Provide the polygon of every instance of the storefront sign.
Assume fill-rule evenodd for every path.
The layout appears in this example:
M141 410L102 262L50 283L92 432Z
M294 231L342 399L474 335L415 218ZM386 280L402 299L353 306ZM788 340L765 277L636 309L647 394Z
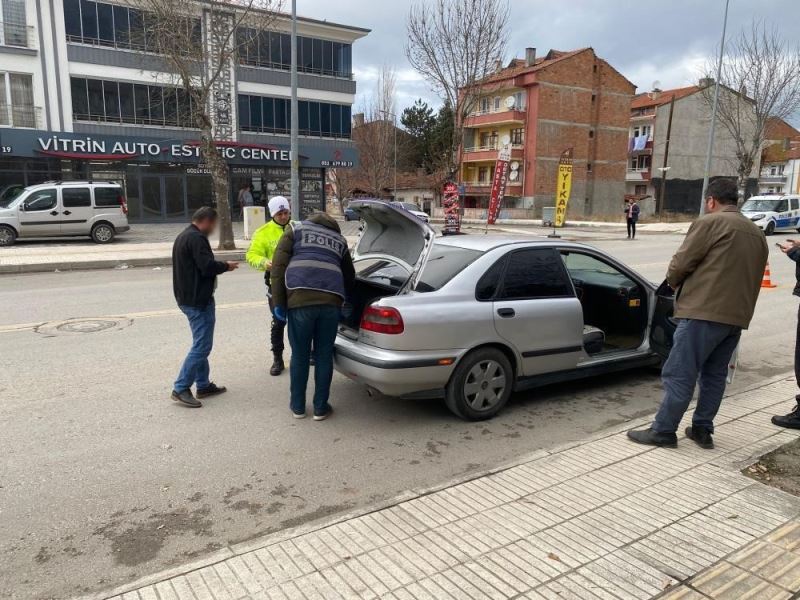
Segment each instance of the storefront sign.
M500 148L495 166L493 181L491 189L488 211L488 224L494 224L499 214L502 200L504 196L508 177L509 163L511 156L511 144L505 144Z
M459 192L459 186L452 182L446 182L443 187L443 199L442 203L444 214L444 225L442 233L446 235L460 233L461 221L461 210Z
M561 153L558 166L556 193L555 227L562 227L565 223L567 208L571 191L571 183L573 171L573 148L571 147Z

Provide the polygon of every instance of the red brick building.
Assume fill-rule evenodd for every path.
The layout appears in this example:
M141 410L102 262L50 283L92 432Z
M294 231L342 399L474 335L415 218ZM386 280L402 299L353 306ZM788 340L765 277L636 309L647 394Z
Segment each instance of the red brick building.
M551 50L543 57L537 57L535 48L527 48L525 59L515 59L481 82L480 96L473 113L466 119L460 178L465 185L465 217L485 218L494 164L499 145L512 143L512 174L499 218L531 218L541 216L541 207L554 205L557 165L560 154L569 147L574 147L574 170L569 213L574 216L615 213L619 211L624 198L630 104L636 87L589 48L565 52Z

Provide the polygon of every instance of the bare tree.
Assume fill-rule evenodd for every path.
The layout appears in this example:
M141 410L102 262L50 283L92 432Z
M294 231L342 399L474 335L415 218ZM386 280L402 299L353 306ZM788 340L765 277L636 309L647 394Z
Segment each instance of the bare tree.
M395 102L396 72L392 67L385 65L380 70L373 94L367 102L363 112L364 122L353 128L352 137L359 151L359 165L354 175L366 185L367 191L375 197L380 197L384 189L391 188L393 179L397 128L395 121Z
M503 59L508 39L509 4L505 0L415 0L407 16L407 40L405 48L406 55L412 66L432 85L443 101L453 108L454 116L453 140L446 159L450 172L454 169L456 161L455 152L461 145L464 120L473 109L480 94L482 80L495 70L497 63Z
M230 208L229 172L227 160L219 150L219 142L230 138L237 124L233 121L235 93L229 86L237 59L238 46L253 43L260 32L270 29L283 0L205 0L201 2L188 2L184 0L133 0L132 5L141 10L145 21L143 46L163 56L170 70L173 83L189 97L193 123L200 129L200 154L211 174L215 199L220 218L220 249L231 249L235 248Z
M718 121L730 135L736 146L736 167L740 195L744 198L747 181L756 165L764 144L767 121L771 118L787 118L800 109L800 47L788 43L782 39L775 28L766 26L763 22L754 21L749 30L745 30L729 44L722 59L720 84L728 88L727 93L719 93ZM704 88L704 96L710 106L713 102L714 85ZM706 73L715 73L718 65L716 58L706 66Z

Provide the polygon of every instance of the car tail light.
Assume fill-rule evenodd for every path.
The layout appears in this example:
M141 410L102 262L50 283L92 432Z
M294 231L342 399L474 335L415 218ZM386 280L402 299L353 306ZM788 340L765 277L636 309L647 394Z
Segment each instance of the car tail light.
M127 203L125 197L121 194L118 195L118 200L123 214L127 215L128 214L128 210Z
M378 333L389 334L401 334L404 330L404 324L401 315L397 309L389 307L383 307L372 305L364 309L360 325L361 329Z

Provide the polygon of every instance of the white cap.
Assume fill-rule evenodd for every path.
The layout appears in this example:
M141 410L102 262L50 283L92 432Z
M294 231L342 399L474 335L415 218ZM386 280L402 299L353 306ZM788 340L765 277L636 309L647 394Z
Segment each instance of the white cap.
M268 207L270 216L273 217L278 213L284 210L290 210L290 206L289 202L285 197L281 196L276 196L269 200Z

